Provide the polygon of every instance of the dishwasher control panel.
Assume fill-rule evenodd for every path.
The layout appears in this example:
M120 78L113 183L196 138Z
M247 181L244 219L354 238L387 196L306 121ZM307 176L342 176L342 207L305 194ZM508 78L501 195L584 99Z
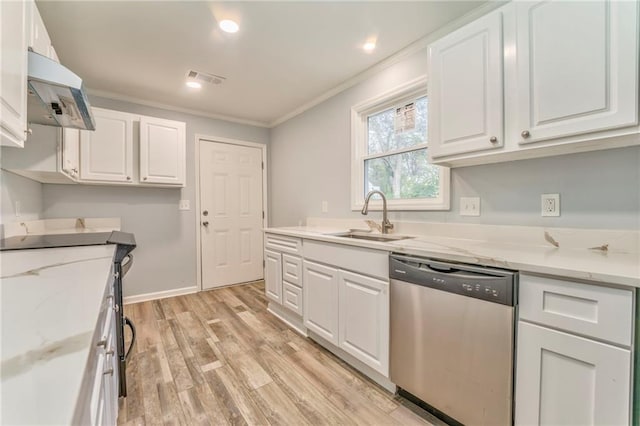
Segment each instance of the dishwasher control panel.
M517 272L481 267L473 265L454 264L430 259L399 255L390 255L390 278L444 291L510 306L514 306L514 288L517 278Z

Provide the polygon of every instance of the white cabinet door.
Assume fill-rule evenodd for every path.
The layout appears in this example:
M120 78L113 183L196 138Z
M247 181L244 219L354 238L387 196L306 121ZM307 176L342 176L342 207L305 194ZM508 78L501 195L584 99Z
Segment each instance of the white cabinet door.
M516 2L517 34L518 134L514 136L522 143L527 143L602 130L636 125L638 117L638 1L606 1L600 0L587 2L553 1L527 2Z
M310 330L316 333L333 344L338 345L338 269L329 267L304 260L303 267L304 298L303 302L304 308L303 319L304 317L304 325Z
M278 303L282 303L282 268L281 253L266 250L264 251L265 269L264 277L265 281L265 293L268 298Z
M613 346L524 322L519 322L517 351L515 421L515 425L630 425L630 408L631 356L630 351Z
M37 7L34 1L27 1L30 15L29 47L31 47L33 51L47 57L51 57L51 40L49 36L44 23Z
M503 143L503 73L502 12L497 11L479 19L433 43L429 50L429 106L428 111L429 133L429 155L433 158L501 147Z
M133 116L120 112L93 108L94 117L96 122L96 131L82 131L80 137L80 179L88 181L125 182L133 182Z
M80 130L69 128L62 129L61 150L61 168L63 172L76 181L79 177L80 151Z
M383 281L346 271L339 270L339 346L358 359L384 375L388 377L389 357L389 284Z
M140 183L147 183L184 185L185 181L185 123L148 117L141 117L140 122Z
M27 41L28 33L26 29L27 19L27 3L23 1L0 1L0 145L23 147L26 138L27 120Z

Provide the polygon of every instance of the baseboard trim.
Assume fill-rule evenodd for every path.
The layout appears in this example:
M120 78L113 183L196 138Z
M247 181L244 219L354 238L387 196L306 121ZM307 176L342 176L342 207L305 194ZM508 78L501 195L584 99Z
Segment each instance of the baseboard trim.
M124 297L123 301L125 305L130 304L148 301L183 295L195 293L199 291L198 286L190 286L192 287L187 287L163 291L130 296Z

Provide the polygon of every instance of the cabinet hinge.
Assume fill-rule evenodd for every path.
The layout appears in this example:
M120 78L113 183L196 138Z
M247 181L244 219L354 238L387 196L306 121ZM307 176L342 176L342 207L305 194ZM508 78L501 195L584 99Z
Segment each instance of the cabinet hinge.
M262 170L264 170L264 162L261 163Z
M267 261L263 260L263 268L267 267L266 266L266 262Z
M262 216L263 220L265 217L265 213L266 212L262 211Z

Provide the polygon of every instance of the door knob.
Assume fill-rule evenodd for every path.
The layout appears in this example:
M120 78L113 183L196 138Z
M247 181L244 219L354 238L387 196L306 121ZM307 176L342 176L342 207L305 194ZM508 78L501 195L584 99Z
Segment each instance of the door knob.
M208 227L209 223L208 221L204 221L203 223L202 221L202 225L206 227Z
M208 216L209 213L208 210L204 210L202 214L204 215L202 216Z
M492 143L496 143L497 142L497 138L496 136L492 136L490 139L491 144Z
M530 132L527 130L525 130L521 132L521 136L524 138L528 138L530 136Z

